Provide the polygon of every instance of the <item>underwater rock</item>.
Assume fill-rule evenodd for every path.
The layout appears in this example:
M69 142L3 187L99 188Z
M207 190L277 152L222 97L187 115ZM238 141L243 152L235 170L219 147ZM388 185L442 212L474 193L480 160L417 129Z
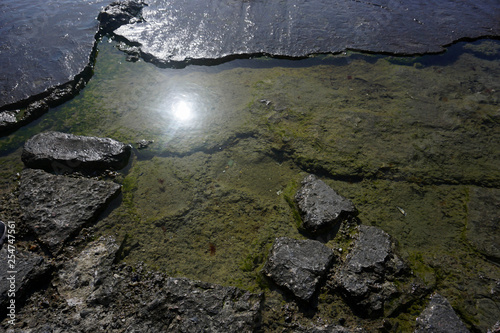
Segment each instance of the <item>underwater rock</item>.
M40 256L33 253L20 250L16 250L14 256L15 258L12 262L8 256L12 254L8 249L7 243L3 247L0 251L0 304L1 308L0 313L0 318L4 317L9 300L13 298L16 302L16 308L19 308L19 304L26 294L35 284L39 284L43 281L42 277L50 272L51 266ZM9 296L14 291L15 297ZM15 279L8 279L13 276ZM13 280L15 287L12 287Z
M58 132L44 132L34 136L26 141L22 154L22 160L27 167L43 169L47 171L54 171L58 173L67 173L77 170L91 170L120 169L127 165L131 150L131 146L119 142L109 138L104 138L80 136Z
M442 333L468 333L469 331L467 328L457 315L446 298L438 294L434 294L431 298L430 302L421 314L416 320L416 328L415 333L433 332Z
M263 269L263 273L272 280L275 284L292 292L295 296L304 301L310 301L316 290L320 281L323 277L330 266L334 258L333 251L318 241L312 240L296 240L284 237L276 239L270 251L269 257Z
M480 252L493 261L500 263L500 234L499 230L500 220L498 213L500 205L500 190L493 188L486 188L472 187L469 192L467 231L466 235L468 239L477 249Z
M477 38L483 36L498 36L500 32L500 23L497 17L500 7L497 0L466 0L458 2L453 0L390 2L373 3L366 1L295 0L281 1L263 0L246 2L228 1L149 0L142 11L143 20L123 25L113 32L133 45L138 45L144 58L161 64L194 60L220 59L243 55L265 54L275 56L298 57L321 53L336 53L351 49L378 53L417 54L443 51L445 46L464 38Z
M357 215L357 211L351 201L338 194L329 186L312 174L305 177L302 182L302 186L297 192L295 196L295 200L298 206L302 219L302 228L307 232L313 234L317 234L323 231L337 227L343 219Z
M53 254L58 253L62 248L66 240L78 232L86 224L92 221L120 191L121 186L115 183L94 180L83 178L75 178L58 175L53 175L41 170L26 169L21 172L18 201L24 213L22 218L28 227L49 250Z
M407 269L406 265L394 251L394 243L390 236L385 232L377 227L360 225L359 235L345 261L335 272L331 282L333 287L339 290L342 295L351 306L353 310L363 316L375 317L383 313L385 303L399 294L399 292L394 283L394 279L403 275Z

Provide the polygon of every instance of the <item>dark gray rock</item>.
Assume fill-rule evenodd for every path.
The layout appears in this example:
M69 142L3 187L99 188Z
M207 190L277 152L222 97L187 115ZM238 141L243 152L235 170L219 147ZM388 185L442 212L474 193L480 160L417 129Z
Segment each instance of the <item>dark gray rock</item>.
M2 76L0 83L0 111L12 106L9 110L24 107L35 99L45 98L54 89L71 81L77 82L80 76L88 74L91 64L96 42L95 36L98 29L97 15L102 6L109 3L109 0L89 0L65 2L57 1L47 1L41 6L37 0L24 0L22 6L15 2L2 2L0 13L0 34L2 38L2 50L0 54L0 72Z
M443 51L443 46L465 37L498 36L500 32L500 24L497 18L500 6L497 0L468 0L458 2L454 0L432 1L383 1L375 3L367 1L319 0L296 0L280 1L266 0L245 2L233 1L150 0L142 12L143 21L124 25L115 30L116 34L139 46L143 57L163 64L191 59L218 59L238 55L267 54L279 56L302 57L311 54L337 52L353 49L364 51L403 54L417 54Z
M141 20L140 13L143 7L146 5L144 1L140 0L127 0L123 1L118 1L114 2L107 6L99 13L98 18L100 22L100 28L103 33L108 33L112 32L119 27L125 24L140 22Z
M19 189L19 204L24 213L22 217L25 223L43 244L54 254L60 251L65 241L78 232L85 225L94 219L120 191L120 185L110 182L99 181L83 178L75 178L53 175L40 170L27 169L22 171Z
M51 331L56 332L89 332L94 331L121 332L255 332L259 327L262 296L231 287L227 287L181 278L172 278L160 273L145 272L142 267L116 266L112 263L119 254L119 248L112 238L103 237L91 243L79 254L64 264L53 284L62 302L59 306L64 312L47 309L30 310L25 308L28 314L20 313L18 317L25 321L30 333Z
M356 333L360 333L364 332L364 330L360 328L356 328L352 329L341 326L335 325L325 325L323 326L316 326L306 327L300 326L293 329L293 333Z
M416 320L416 328L415 333L468 333L469 331L465 325L460 319L455 312L446 298L438 294L434 294L431 298L430 302L421 314Z
M304 301L310 301L315 293L319 283L332 263L334 256L333 251L320 242L313 240L297 240L284 237L276 239L270 251L269 257L263 269L263 273L272 280L275 284L292 292L295 296Z
M466 234L469 241L482 253L490 259L500 264L500 216L498 213L500 209L500 189L490 188L482 188L474 187L470 189L469 196L468 211L467 232Z
M51 269L51 265L45 261L42 257L36 254L20 250L14 250L15 246L10 247L5 243L3 247L0 251L0 318L6 315L6 308L14 298L16 311L20 308L20 303L26 295L29 290L43 283L43 277L49 273ZM8 259L14 259L12 261Z
M295 200L298 206L302 219L302 227L307 233L316 234L339 226L342 220L351 216L355 216L357 211L352 202L336 193L333 189L312 174L305 177L302 182L302 186L297 192L295 196Z
M361 225L358 238L355 242L351 251L347 256L345 262L335 272L332 285L337 288L347 301L359 315L375 317L382 314L384 309L384 304L389 300L397 296L399 292L394 283L395 278L401 276L406 272L407 268L406 264L398 257L394 250L394 244L390 236L385 232L377 227Z
M80 136L58 132L43 132L32 137L25 143L22 155L22 160L27 167L43 169L47 171L54 171L58 173L67 173L76 170L90 170L119 169L124 167L128 162L132 147L109 138L103 138Z

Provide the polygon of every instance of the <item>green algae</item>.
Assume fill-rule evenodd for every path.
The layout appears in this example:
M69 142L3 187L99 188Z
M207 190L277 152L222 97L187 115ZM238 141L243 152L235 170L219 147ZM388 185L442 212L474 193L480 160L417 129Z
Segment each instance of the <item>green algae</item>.
M39 120L0 140L3 194L14 188L15 173L21 170L20 147L26 139L41 131L56 130L85 135L107 136L134 145L141 139L155 140L147 149L135 149L129 166L114 180L122 184L122 204L97 223L94 229L96 235L115 235L124 240L121 259L130 264L144 263L150 268L181 276L265 293L263 320L265 331L282 331L288 316L301 323L336 323L343 317L347 326L360 326L375 332L383 319L358 319L339 296L322 287L315 311L294 308L293 301L273 288L260 273L275 237L306 238L298 230L301 220L293 198L304 176L312 171L339 193L352 201L359 210L359 223L381 227L395 239L414 276L449 299L469 326L484 331L493 325L500 300L493 298L484 299L500 275L499 268L481 256L468 242L465 235L469 186L499 187L500 181L498 166L500 61L474 56L478 51L461 53L445 65L428 65L428 58L390 58L355 54L321 56L317 63L301 67L281 61L279 65L256 69L242 61L239 65L208 68L192 66L182 70L160 69L143 61L128 63L122 53L114 49L114 43L101 43L93 78L84 90L72 100L46 114ZM424 300L406 305L405 311L395 311L389 320L403 332L412 330L416 318L425 305ZM341 260L346 256L356 234L355 224L345 224L327 245L335 250ZM179 106L192 108L193 118L187 122L171 113ZM492 52L495 45L484 45L485 52Z

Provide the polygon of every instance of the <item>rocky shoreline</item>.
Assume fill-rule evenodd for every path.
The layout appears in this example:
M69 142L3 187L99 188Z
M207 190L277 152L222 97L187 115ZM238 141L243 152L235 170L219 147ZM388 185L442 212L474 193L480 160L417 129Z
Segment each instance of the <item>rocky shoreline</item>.
M21 173L17 196L13 198L10 220L15 223L23 248L16 250L17 265L15 288L17 311L13 316L8 312L10 281L5 274L0 281L0 295L2 326L8 332L63 332L87 332L93 330L112 332L237 332L263 332L261 313L266 301L262 294L179 277L171 277L159 272L149 271L140 265L133 267L121 263L126 239L118 240L111 237L102 237L92 241L87 238L85 229L120 191L120 185L102 175L103 170L112 169L116 162L110 162L109 155L115 156L121 165L125 165L129 156L120 152L130 146L109 139L67 135L59 132L48 132L29 139L24 148L30 166ZM415 304L428 304L417 318L415 332L469 332L446 298L434 292L434 287L413 273L398 252L397 245L389 234L376 227L362 225L356 217L357 211L353 204L312 174L305 178L290 205L302 218L301 230L314 239L296 239L277 237L269 253L261 275L267 279L270 287L280 291L289 306L297 305L304 311L314 311L320 287L342 297L355 316L362 318L385 318L410 308ZM99 156L101 179L90 179L75 168L65 170L65 174L56 174L38 169L46 165L45 159L60 163L60 156L69 155L75 166L85 165L85 161ZM310 321L308 326L292 320L282 330L288 332L365 332L365 328L337 325L318 325ZM2 271L9 271L7 257L11 251L6 244L0 252ZM33 147L38 140L43 140L46 150L34 152ZM110 150L110 142L121 148L110 154L101 153ZM498 323L490 332L498 332L500 327ZM386 327L381 330L391 332L397 328ZM13 319L16 324L12 326L8 321Z

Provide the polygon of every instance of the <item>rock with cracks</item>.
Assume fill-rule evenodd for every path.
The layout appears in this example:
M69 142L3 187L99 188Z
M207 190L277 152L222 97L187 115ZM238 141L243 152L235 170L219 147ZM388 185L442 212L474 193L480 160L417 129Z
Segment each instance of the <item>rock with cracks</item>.
M431 298L430 302L421 314L416 320L417 323L415 333L433 332L440 333L468 333L469 331L467 328L457 315L446 298L438 294L434 294Z
M330 187L312 174L305 177L302 182L302 186L295 195L295 199L299 209L302 219L302 228L307 232L311 234L316 234L339 226L340 222L345 218L356 215L357 211L351 201L338 194Z
M22 171L19 189L19 204L24 213L22 217L30 230L35 234L39 241L47 247L51 253L56 254L61 250L65 241L77 233L88 223L95 219L100 212L105 209L111 199L117 195L121 189L120 185L110 182L100 181L83 178L75 178L58 175L53 175L41 170L26 169Z
M384 304L389 300L399 295L399 291L394 282L395 278L403 275L407 268L406 264L396 255L394 248L394 244L390 236L385 232L377 227L361 225L358 237L351 251L347 256L343 265L336 269L333 279L333 284L340 292L351 306L355 312L362 316L367 316L374 317L382 314L384 309Z
M305 301L310 301L315 293L319 283L330 266L334 258L333 251L318 241L312 240L297 240L284 237L276 239L270 252L268 260L263 269L263 273L273 281L277 285L290 291L299 299Z
M22 155L22 160L27 167L36 168L63 173L71 172L75 170L101 170L109 168L114 169L120 169L127 165L131 150L131 146L109 138L104 138L81 136L58 132L43 132L32 137L25 143Z
M61 302L59 306L63 313L47 309L33 312L31 316L19 314L19 318L32 328L29 332L90 332L95 331L120 332L254 332L258 330L260 323L260 310L262 299L261 294L253 294L234 287L228 287L181 278L169 277L162 273L145 271L142 266L133 267L114 264L115 258L120 254L119 247L112 237L102 237L88 245L81 253L64 263L54 283Z

